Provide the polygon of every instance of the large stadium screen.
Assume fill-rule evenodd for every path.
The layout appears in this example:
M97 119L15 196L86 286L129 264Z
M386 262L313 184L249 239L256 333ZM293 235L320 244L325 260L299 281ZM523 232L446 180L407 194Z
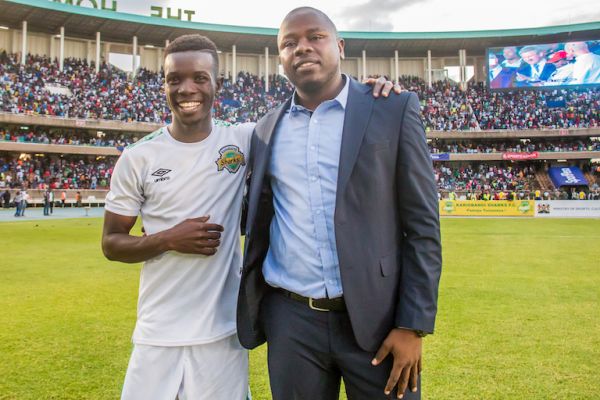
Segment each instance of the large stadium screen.
M534 88L589 85L600 85L600 40L544 44L537 44L521 46L512 46L489 48L487 52L488 58L488 84L490 88L499 90L503 89Z

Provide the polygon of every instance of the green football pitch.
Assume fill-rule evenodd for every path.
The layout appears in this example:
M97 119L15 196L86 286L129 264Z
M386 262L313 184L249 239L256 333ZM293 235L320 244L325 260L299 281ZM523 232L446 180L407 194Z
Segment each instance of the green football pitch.
M443 219L442 226L444 259L436 333L424 340L423 399L600 399L600 220L480 219ZM140 265L127 265L105 260L100 249L101 219L64 220L0 223L1 256L0 263L0 399L118 399L131 349L130 337L134 326ZM254 399L270 399L265 346L251 352L251 386Z

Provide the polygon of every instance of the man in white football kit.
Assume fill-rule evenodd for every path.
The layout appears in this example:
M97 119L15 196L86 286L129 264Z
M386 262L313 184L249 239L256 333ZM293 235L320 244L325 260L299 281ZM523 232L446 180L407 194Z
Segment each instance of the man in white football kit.
M126 262L145 262L141 273L136 326L132 338L134 345L122 393L122 399L158 400L173 399L242 400L248 397L248 353L240 346L236 334L235 313L241 266L240 232L241 208L250 140L254 124L229 126L212 122L211 107L220 84L217 80L218 62L215 44L198 35L179 37L165 49L165 89L168 102L173 114L173 123L156 131L125 150L116 165L106 203L103 249L108 259ZM147 236L139 237L129 235L139 213Z

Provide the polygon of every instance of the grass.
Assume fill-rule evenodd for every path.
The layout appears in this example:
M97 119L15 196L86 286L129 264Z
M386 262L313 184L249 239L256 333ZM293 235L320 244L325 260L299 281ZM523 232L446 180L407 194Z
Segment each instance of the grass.
M600 251L600 220L558 219L443 219L444 262L436 334L424 340L423 399L596 399L600 397ZM130 338L135 322L135 309L140 267L105 261L100 250L101 219L79 219L32 222L8 222L0 224L0 236L3 244L0 262L0 399L118 399L131 348ZM265 346L251 352L251 386L254 400L270 399Z

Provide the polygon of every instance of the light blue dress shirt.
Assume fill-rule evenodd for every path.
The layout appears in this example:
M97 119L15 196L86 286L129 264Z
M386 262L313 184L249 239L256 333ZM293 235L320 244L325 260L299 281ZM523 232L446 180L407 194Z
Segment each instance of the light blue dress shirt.
M348 96L349 78L344 75L345 85L336 98L322 103L313 112L295 103L295 93L290 107L280 121L272 138L272 150L268 168L273 193L274 213L270 228L270 246L263 265L263 273L267 283L307 297L320 298L335 298L343 295L335 235L334 218L339 161L346 104Z

